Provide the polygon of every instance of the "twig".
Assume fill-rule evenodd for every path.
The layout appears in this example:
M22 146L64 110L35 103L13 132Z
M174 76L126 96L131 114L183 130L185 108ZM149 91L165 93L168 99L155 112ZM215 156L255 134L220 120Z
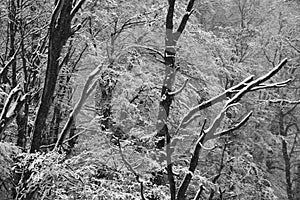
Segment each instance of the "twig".
M268 100L269 103L277 103L284 104L282 103L291 104L300 104L300 100L294 101L283 99L277 99L275 100Z
M214 134L213 133L209 135L205 138L203 142L205 143L206 141L210 140L215 139L228 134L235 130L239 129L241 127L248 121L251 116L253 112L252 111L248 113L239 123L228 129Z

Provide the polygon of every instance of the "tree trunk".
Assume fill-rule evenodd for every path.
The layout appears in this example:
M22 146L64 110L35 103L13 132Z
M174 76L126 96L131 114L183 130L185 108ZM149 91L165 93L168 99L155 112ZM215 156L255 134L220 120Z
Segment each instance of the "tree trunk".
M101 125L102 130L107 130L107 129L111 128L113 121L112 123L111 108L111 103L113 91L117 82L114 80L114 75L111 74L110 71L106 71L101 75L101 79L98 80L98 82L96 90L95 99L96 114L101 117L100 123Z
M17 7L15 3L15 0L10 0L9 3L9 28L10 48L9 57L13 57L16 52L15 47L16 46L15 41L16 34L17 30L16 11ZM24 150L25 149L26 141L26 128L27 122L26 117L20 113L16 116L17 130L17 140L16 145L20 147ZM15 58L14 60L11 64L12 70L11 82L12 88L16 87L17 85L17 71L16 73L17 67L17 63ZM22 39L21 44L21 50L24 50L24 42Z
M165 68L165 72L161 94L161 98L159 104L159 109L158 113L156 129L157 133L156 136L158 139L157 148L162 149L165 145L166 147L167 171L168 175L169 186L171 195L171 200L176 200L176 184L172 168L172 147L170 146L171 142L171 136L168 129L167 123L170 111L170 108L174 98L174 94L172 94L173 87L176 77L176 73L178 69L175 64L177 42L185 28L189 18L192 13L192 9L194 4L194 0L190 0L187 5L186 12L183 16L179 25L176 31L174 31L174 26L173 22L175 5L176 0L168 0L169 5L168 10L166 18L165 35L165 50L164 54ZM178 199L184 199L185 191L180 194Z
M46 73L44 84L43 91L35 122L34 127L30 152L34 152L39 151L41 144L42 135L45 127L48 114L53 101L53 97L60 68L59 57L60 59L62 49L66 42L69 38L74 32L71 28L71 21L74 16L75 12L79 10L75 7L72 11L72 1L61 0L58 1L55 9L52 15L52 18L50 24L50 28L48 52L48 57Z
M286 188L287 196L288 196L288 200L293 200L292 182L291 177L291 168L290 157L288 151L288 146L287 142L283 139L282 140L282 152L284 161L285 169ZM288 136L287 135L287 131L284 130L284 115L282 111L280 109L279 118L279 127L280 135L284 137Z
M296 174L295 187L295 191L294 198L295 200L299 200L300 198L300 164L298 164Z

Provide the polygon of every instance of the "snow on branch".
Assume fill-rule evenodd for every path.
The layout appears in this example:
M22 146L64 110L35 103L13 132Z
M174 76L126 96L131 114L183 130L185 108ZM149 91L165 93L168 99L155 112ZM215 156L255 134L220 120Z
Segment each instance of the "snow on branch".
M2 120L6 115L6 114L8 111L16 95L21 91L22 91L20 87L20 85L17 85L16 87L11 90L6 100L0 116L0 120Z
M19 83L16 87L11 90L6 100L0 116L0 134L2 134L5 129L10 122L14 119L21 109L24 103L27 94L23 95L23 92L21 87Z
M207 141L217 138L223 135L225 135L231 132L232 131L237 129L247 122L250 117L252 114L252 112L248 113L245 118L238 123L238 124L227 130L223 131L219 133L216 133L217 128L219 128L222 121L228 108L233 106L237 104L239 101L246 93L251 92L253 88L257 87L262 89L268 87L266 88L270 88L271 86L275 87L279 85L281 86L281 85L285 86L289 81L289 80L277 83L272 84L260 85L269 79L277 73L284 65L287 61L287 59L284 59L280 64L265 75L257 79L247 83L243 88L238 91L235 95L226 102L224 107L208 129L204 131L205 133L205 139L203 140L203 144Z
M279 64L266 74L265 75L254 80L254 76L250 76L248 77L238 84L228 89L222 93L208 100L201 103L201 104L197 105L189 110L189 112L184 116L179 125L177 129L179 130L181 128L185 127L194 120L190 120L192 119L196 113L211 106L221 102L228 99L226 98L234 94L234 96L226 102L227 106L224 107L226 107L231 104L238 102L246 93L262 89L283 87L291 81L290 79L285 81L275 83L267 84L263 84L264 82L268 80L272 77L287 63L287 59L283 59L285 60L282 60L280 64Z
M190 0L188 3L186 10L186 12L184 16L183 16L179 26L175 34L175 40L177 41L185 28L186 25L189 18L193 12L193 7L195 0Z
M227 110L231 107L235 106L239 103L230 104L226 103L226 104L219 114L214 120L212 124L211 124L209 128L203 131L204 133L204 138L202 144L203 144L207 141L213 138L214 138L214 134L218 128L219 128L222 121L223 120Z
M82 6L84 4L85 0L80 0L75 6L72 10L71 13L71 17L73 18L78 11Z
M222 93L206 101L205 101L198 105L190 109L188 113L185 115L181 121L180 126L179 124L178 129L183 128L185 127L195 119L198 118L194 116L197 112L207 108L217 103L219 103L227 99L227 96L229 96L235 93L246 86L247 84L253 80L254 76L250 76L248 77L240 83L228 89Z
M214 134L213 132L208 135L204 138L203 143L203 145L206 141L218 138L225 135L229 134L233 131L238 129L244 125L250 118L251 117L253 112L252 111L250 112L238 123L234 125L230 128Z
M2 68L1 70L0 68L0 78L4 75L5 71L9 68L12 62L15 61L15 60L20 48L20 44L15 52L5 64Z
M292 79L289 79L281 82L279 82L270 84L260 85L255 87L250 90L253 91L264 89L273 88L278 88L288 86L286 85L292 81Z
M293 100L279 99L274 100L276 99L272 100L268 100L269 103L273 103L288 104L295 104L293 105L297 104L300 104L300 100L292 101Z
M65 1L66 0L58 0L57 4L56 4L54 9L53 12L51 19L50 25L54 26L57 20L64 5Z
M282 69L282 68L288 61L288 59L286 58L284 59L275 67L269 72L265 75L257 79L253 84L255 84L255 86L256 86L268 80L272 77L278 72Z

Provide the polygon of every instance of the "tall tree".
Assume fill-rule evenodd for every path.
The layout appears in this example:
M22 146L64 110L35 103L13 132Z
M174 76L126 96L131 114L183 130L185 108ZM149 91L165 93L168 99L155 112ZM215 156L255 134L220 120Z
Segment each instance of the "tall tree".
M79 25L72 26L72 21L74 17L83 4L85 0L75 1L59 0L55 2L55 8L53 12L49 26L49 34L48 57L46 73L42 95L37 113L33 131L30 152L34 152L38 151L41 145L41 141L43 132L45 127L48 114L51 105L53 101L53 97L54 93L59 72L61 67L64 63L60 62L60 58L62 50L67 41L80 27Z

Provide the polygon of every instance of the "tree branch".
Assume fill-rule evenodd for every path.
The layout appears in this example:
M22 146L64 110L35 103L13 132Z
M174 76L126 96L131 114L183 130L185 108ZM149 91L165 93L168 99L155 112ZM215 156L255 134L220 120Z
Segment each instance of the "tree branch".
M78 11L84 3L86 1L84 0L80 0L75 6L72 10L70 16L71 14L71 18L73 18Z
M273 83L271 84L259 85L251 89L251 91L255 91L263 89L274 88L278 88L288 86L286 85L292 81L292 79L289 79L281 82Z
M252 115L253 113L252 111L248 113L239 123L228 129L214 134L209 137L207 137L204 139L204 143L209 140L215 139L228 134L231 133L236 130L243 126L249 119Z
M178 128L179 129L186 126L192 121L191 119L197 112L207 108L217 103L219 103L227 99L227 97L233 95L231 94L237 93L237 91L245 87L247 83L251 82L253 80L253 76L251 76L247 78L240 83L228 89L222 93L206 101L205 101L198 105L190 109L190 111L184 116L179 125Z
M173 29L173 19L174 13L175 1L177 0L168 0L169 4L167 15L166 22L166 29L171 31L172 33Z
M0 136L4 132L8 124L12 122L12 121L17 115L23 106L23 105L28 94L23 95L23 92L19 83L15 88L12 89L8 96L6 100L0 116Z
M130 47L137 48L142 48L153 52L160 56L162 58L164 58L164 56L160 51L149 46L135 44L135 45L130 46L129 49Z
M289 100L285 99L275 99L277 100L273 99L275 100L266 100L270 103L274 103L287 104L300 104L300 100L294 101Z
M193 7L195 0L190 0L186 9L186 13L183 17L179 26L175 34L175 40L177 41L185 28L186 25L189 18L193 12Z
M195 196L193 200L199 200L204 189L204 187L205 186L201 185Z
M215 134L216 130L220 127L221 122L225 115L227 109L238 104L238 102L246 93L251 92L252 89L260 85L269 79L277 73L286 63L288 59L284 59L279 65L275 67L269 72L263 76L253 81L253 76L247 78L243 81L237 85L232 87L221 94L209 100L198 105L190 110L188 114L184 117L179 126L177 132L181 126L187 122L190 122L190 119L193 118L194 114L200 110L208 107L216 103L227 99L228 94L235 94L232 98L228 99L223 108L219 114L211 125L207 130L204 130L206 120L205 120L201 130L199 139L197 141L190 163L189 170L186 174L181 184L177 194L177 199L180 200L185 198L185 194L190 183L193 174L197 166L200 151L202 148L203 144L209 140L214 139L227 134L239 128L245 124L249 119L253 112L248 113L239 123L228 129Z
M59 16L64 4L65 0L58 0L57 4L55 6L51 19L50 24L50 28L53 28L58 18L58 16Z
M194 114L201 110L205 109L215 104L223 101L227 99L227 96L229 96L232 94L236 93L235 96L230 99L227 103L227 105L229 105L238 101L248 92L255 90L267 88L269 88L270 87L259 86L263 83L269 79L273 76L287 63L287 59L284 59L280 64L275 67L269 72L263 76L255 80L253 80L253 76L250 76L240 83L228 89L224 92L217 96L212 98L211 99L200 104L190 109L190 111L185 115L181 121L179 126L178 129L181 128L182 124L186 124L184 123L188 121L194 116ZM287 81L279 82L280 86L289 82L289 80L285 80ZM276 84L273 86L276 87Z
M182 92L183 90L186 86L189 80L190 79L186 79L184 83L181 88L176 91L172 92L169 92L169 95L173 95L174 96Z
M7 60L7 62L0 71L0 80L1 78L7 69L12 63L14 61L15 61L17 55L19 51L21 45L19 45L19 46L15 52L14 53L9 60L8 62Z
M166 151L167 167L166 166L168 178L171 195L171 200L175 200L176 192L176 183L174 178L173 167L172 158L172 154L174 150L175 149L171 148L171 137L169 131L167 131L165 135L166 147Z
M284 39L295 51L296 49L296 52L300 53L300 49L299 49L294 45L290 42L292 41L288 41L290 40L286 38Z
M69 131L73 122L78 114L84 103L96 86L96 81L95 81L92 83L93 80L100 71L102 67L100 64L97 68L90 73L84 86L81 96L79 100L75 106L68 119L63 129L60 134L53 150L55 150L62 144L65 137Z
M232 107L233 106L237 105L237 103L233 103L235 104L229 104L231 105L226 104L219 114L214 120L210 127L206 130L204 130L205 134L205 138L203 140L203 144L207 141L213 138L214 138L214 134L216 131L218 127L219 129L222 119L223 121L223 119L228 108Z
M185 199L185 194L192 178L194 172L197 166L201 148L201 144L203 144L203 139L205 138L205 134L204 130L206 122L206 119L205 119L200 132L199 137L199 138L196 143L190 163L189 169L184 178L178 190L177 197L178 200Z

